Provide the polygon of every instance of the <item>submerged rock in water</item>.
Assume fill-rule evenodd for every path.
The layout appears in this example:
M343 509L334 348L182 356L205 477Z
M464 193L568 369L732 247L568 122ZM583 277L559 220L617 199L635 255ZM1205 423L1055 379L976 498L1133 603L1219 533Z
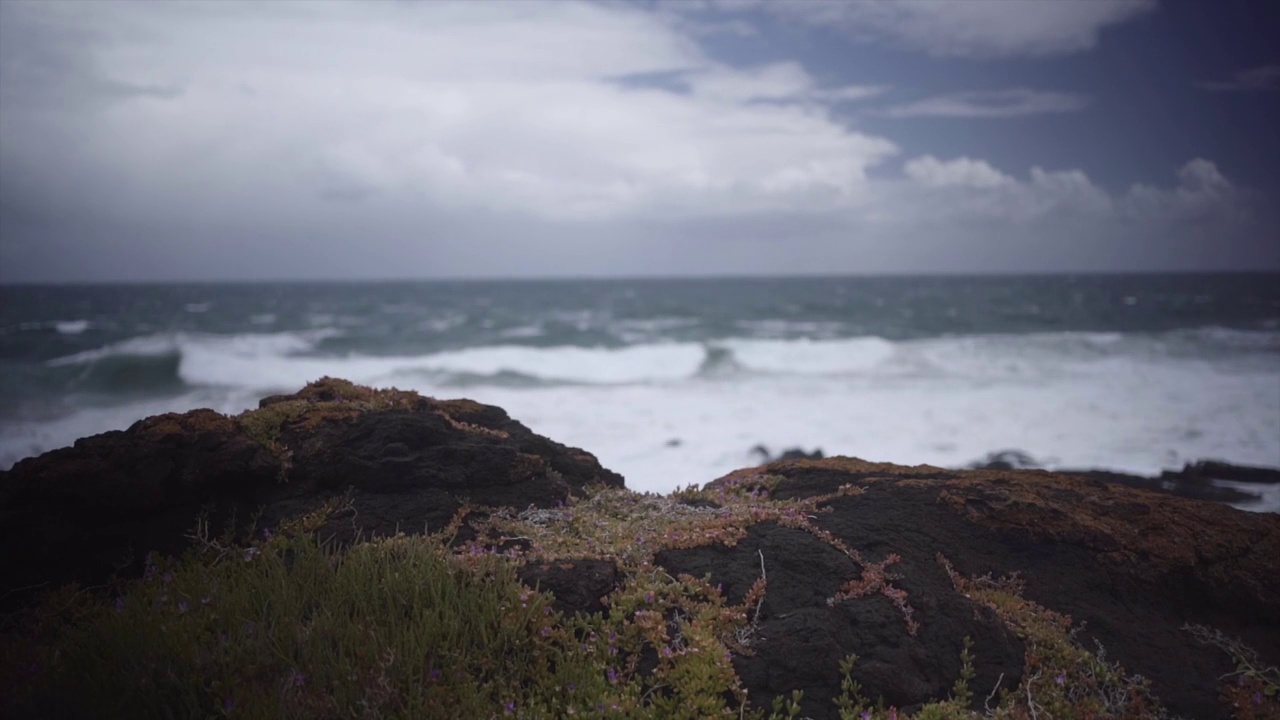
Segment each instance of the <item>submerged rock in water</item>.
M1007 449L990 453L982 460L969 464L968 469L1002 470L1023 469L1035 469L1043 466L1029 454L1023 451L1014 449Z
M772 455L766 445L758 444L751 449L750 454L759 456L761 464L781 460L814 459L821 459L825 456L821 448L816 448L812 451L806 451L800 447L787 448L776 456Z
M1156 476L1146 476L1103 469L1057 469L1055 473L1080 475L1093 479L1195 499L1234 504L1247 508L1252 503L1259 503L1267 489L1280 484L1280 469L1244 466L1210 460L1188 463L1180 470L1167 470ZM990 453L983 459L967 465L965 469L992 470L1037 469L1043 467L1042 463L1026 452L1014 448Z
M1241 466L1215 461L1203 460L1186 464L1181 471L1163 471L1159 476L1150 477L1104 470L1061 470L1057 472L1083 475L1089 478L1201 500L1235 504L1245 507L1260 502L1267 491L1280 483L1280 469Z

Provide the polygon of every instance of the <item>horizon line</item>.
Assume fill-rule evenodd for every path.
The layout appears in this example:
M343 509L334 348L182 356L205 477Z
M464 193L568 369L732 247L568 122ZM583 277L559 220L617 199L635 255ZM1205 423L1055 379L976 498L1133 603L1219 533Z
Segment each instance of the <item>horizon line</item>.
M950 278L1035 278L1147 276L1280 275L1280 267L1268 269L1164 270L1009 271L965 272L934 272L802 273L770 273L594 275L495 276L475 275L401 277L391 276L352 278L330 277L300 278L201 278L26 280L0 280L0 288L67 286L198 285L321 284L468 283L635 282L676 281L791 280Z

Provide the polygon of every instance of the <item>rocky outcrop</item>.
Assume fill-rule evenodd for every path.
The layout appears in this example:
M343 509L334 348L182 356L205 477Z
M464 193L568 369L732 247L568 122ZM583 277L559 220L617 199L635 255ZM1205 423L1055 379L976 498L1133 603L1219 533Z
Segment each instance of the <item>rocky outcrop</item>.
M554 507L593 483L622 488L622 477L600 466L592 454L540 437L496 407L465 400L444 401L399 391L376 391L325 377L296 394L263 399L259 409L233 418L206 409L146 418L128 429L81 439L74 446L22 461L0 476L0 543L23 551L0 553L0 594L10 606L22 598L21 588L76 581L87 585L104 581L112 572L136 572L147 551L180 552L201 514L206 514L215 537L224 528L272 527L283 519L309 512L332 496L351 491L351 506L325 529L338 539L442 529L463 504Z
M654 562L669 572L711 577L711 582L722 586L730 602L741 603L765 565L769 582L753 644L754 654L735 656L734 667L752 697L788 696L794 689L804 690L803 715L818 720L839 719L831 700L840 693L840 661L851 653L858 656L852 676L891 705L912 712L923 703L946 698L959 673L965 638L971 640L977 658L975 687L993 688L1001 681L1015 688L1022 675L1024 644L1000 622L992 611L956 593L945 571L933 562L893 568L902 580L895 582L910 600L915 630L908 630L902 612L880 592L828 604L844 584L865 575L865 567L809 532L762 522L749 528L746 538L731 546L723 544L660 552Z
M1102 644L1111 659L1150 679L1155 692L1175 714L1199 718L1226 717L1212 680L1234 670L1229 657L1206 649L1181 628L1188 623L1208 625L1251 643L1271 665L1280 662L1280 514L1249 514L1224 506L1134 489L1099 480L1035 471L953 471L926 466L908 467L842 458L790 461L739 471L711 483L711 487L757 488L775 498L801 498L829 494L850 483L863 491L823 502L830 511L813 522L847 544L869 554L895 553L904 587L916 597L939 588L938 552L943 554L961 574L971 576L1021 574L1027 598L1083 623L1085 636ZM778 653L795 654L793 649L780 644Z
M749 697L760 706L803 689L802 715L820 720L839 717L831 700L841 691L840 660L858 654L851 673L870 696L907 711L949 697L968 643L973 655L972 709L998 690L1030 687L1036 640L1014 627L994 605L966 592L963 578L1019 575L1022 598L1069 617L1090 647L1096 639L1128 671L1149 677L1155 694L1178 716L1212 719L1228 716L1217 698L1218 678L1234 669L1228 655L1202 645L1183 626L1201 624L1243 639L1269 663L1280 663L1280 515L1245 513L1222 505L1155 493L1092 477L1031 470L956 470L801 457L737 471L694 491L659 497L622 492L593 494L585 503L572 502L593 484L623 490L623 481L588 453L536 435L495 406L364 388L326 377L295 394L266 398L256 410L232 418L207 410L159 416L20 463L0 477L0 591L7 606L23 602L30 587L73 581L89 584L136 572L146 551L180 552L199 516L208 517L211 533L271 527L345 494L350 501L320 532L345 544L363 536L439 531L467 504L476 506L452 537L462 553L507 553L521 582L554 595L554 608L564 613L604 613L626 623L638 607L637 578L707 578L717 601L748 609L730 661ZM637 662L651 669L660 657L652 646ZM663 616L674 637L682 618Z

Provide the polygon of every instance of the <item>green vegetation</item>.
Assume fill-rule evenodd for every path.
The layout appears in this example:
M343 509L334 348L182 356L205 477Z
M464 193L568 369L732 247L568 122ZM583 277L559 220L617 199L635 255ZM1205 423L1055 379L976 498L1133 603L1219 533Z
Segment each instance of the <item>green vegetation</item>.
M0 699L0 716L23 718L552 718L577 717L799 720L801 696L756 699L752 711L731 660L735 654L751 654L756 617L769 586L765 570L741 604L733 604L706 578L672 577L652 563L659 549L738 542L750 524L769 520L806 530L855 555L809 522L823 498L784 502L764 500L759 491L731 488L714 491L683 490L666 497L599 488L559 509L464 509L438 535L380 538L343 548L322 544L315 532L342 501L237 546L197 530L195 547L179 560L153 559L142 579L114 584L107 593L67 588L52 593L5 628L10 651L0 656L0 686L18 689ZM967 638L952 696L915 710L918 720L957 718L1156 719L1166 715L1144 682L1079 643L1069 619L1023 599L1017 579L963 578L940 556L958 591L989 607L1028 644L1023 681L1016 687L998 687L972 712L974 656ZM527 553L545 564L608 556L618 562L624 579L601 614L567 616L553 609L550 595L522 585L515 572ZM842 720L884 720L909 716L868 697L852 676L856 656L841 663L844 683L834 703ZM882 571L843 593L881 592L904 609L904 633L912 630L909 600ZM1275 670L1249 666L1239 676L1274 688ZM504 537L526 541L529 550L500 550ZM464 523L474 529L474 540L456 542Z

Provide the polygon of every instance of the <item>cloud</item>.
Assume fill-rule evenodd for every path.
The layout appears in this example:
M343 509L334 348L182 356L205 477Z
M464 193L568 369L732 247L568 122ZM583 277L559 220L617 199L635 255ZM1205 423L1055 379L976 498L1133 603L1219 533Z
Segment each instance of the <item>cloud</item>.
M725 65L715 65L699 71L690 73L681 78L682 82L695 96L716 101L741 102L764 101L793 102L804 101L823 103L855 101L880 95L888 89L883 86L857 85L821 88L798 62L780 62L756 67L736 68Z
M1258 197L1236 186L1224 176L1214 162L1198 157L1184 164L1176 173L1177 183L1167 187L1138 183L1121 193L1108 193L1079 169L1050 170L1032 166L1025 181L1003 173L985 161L964 157L944 161L928 154L905 162L902 170L905 178L928 194L935 213L943 217L983 217L1018 223L1034 222L1065 214L1096 223L1099 227L1142 226L1168 226L1200 219L1232 226L1245 218ZM908 190L904 195L919 196Z
M1280 65L1273 64L1239 71L1227 80L1203 81L1196 83L1199 88L1212 91L1233 92L1274 91L1280 90Z
M954 187L993 188L1011 185L1016 182L1011 177L1000 172L984 161L963 157L951 161L943 162L930 155L909 160L904 166L904 172L907 177L923 185L930 187Z
M1257 241L1277 226L1264 207L1205 160L1187 165L1174 186L1138 186L1126 193L1107 193L1080 170L1032 170L1020 177L977 157L910 159L895 177L889 162L903 151L893 142L842 122L835 105L876 96L883 85L819 81L798 61L728 63L711 55L685 20L635 5L582 3L238 3L220 0L194 3L0 3L0 280L567 275L763 272L923 272L1144 267L1163 258L1153 245L1221 253L1218 262L1280 265L1272 246ZM1020 90L1006 97L950 96L950 108L1045 108L1044 93Z
M1005 118L1054 113L1076 112L1085 108L1090 101L1086 96L1070 93L1013 88L1004 90L959 92L924 99L910 103L892 106L882 112L890 117L901 118L934 117L965 118Z
M906 0L863 0L855 3L832 0L727 0L720 6L742 10L762 10L816 26L835 28L860 41L885 41L940 57L995 57L1064 55L1094 48L1103 30L1132 20L1154 10L1157 0L1091 0L1087 2L1046 2L1039 0L966 0L962 2Z
M131 195L123 205L161 196L179 205L199 198L173 196L186 188L265 185L263 194L310 192L318 196L357 199L380 193L410 192L445 206L523 212L551 218L604 217L659 211L694 213L749 212L782 207L855 203L868 168L897 152L890 141L849 130L829 117L824 103L872 95L875 87L821 87L795 62L739 70L708 59L695 42L661 17L626 7L576 3L356 4L143 4L23 5L12 10L19 25L95 28L99 42L55 48L81 74L142 88L183 87L160 104L143 96L85 116L61 114L58 128L74 138L78 153ZM19 155L39 150L17 138L26 130L38 135L34 107L56 105L70 77L44 78L19 62L6 63L3 86L25 96L3 115L13 129L3 151ZM622 85L610 78L670 72L687 78L692 93ZM63 156L65 142L49 141L44 149ZM23 42L4 43L17 58ZM128 35L128 45L109 39Z

